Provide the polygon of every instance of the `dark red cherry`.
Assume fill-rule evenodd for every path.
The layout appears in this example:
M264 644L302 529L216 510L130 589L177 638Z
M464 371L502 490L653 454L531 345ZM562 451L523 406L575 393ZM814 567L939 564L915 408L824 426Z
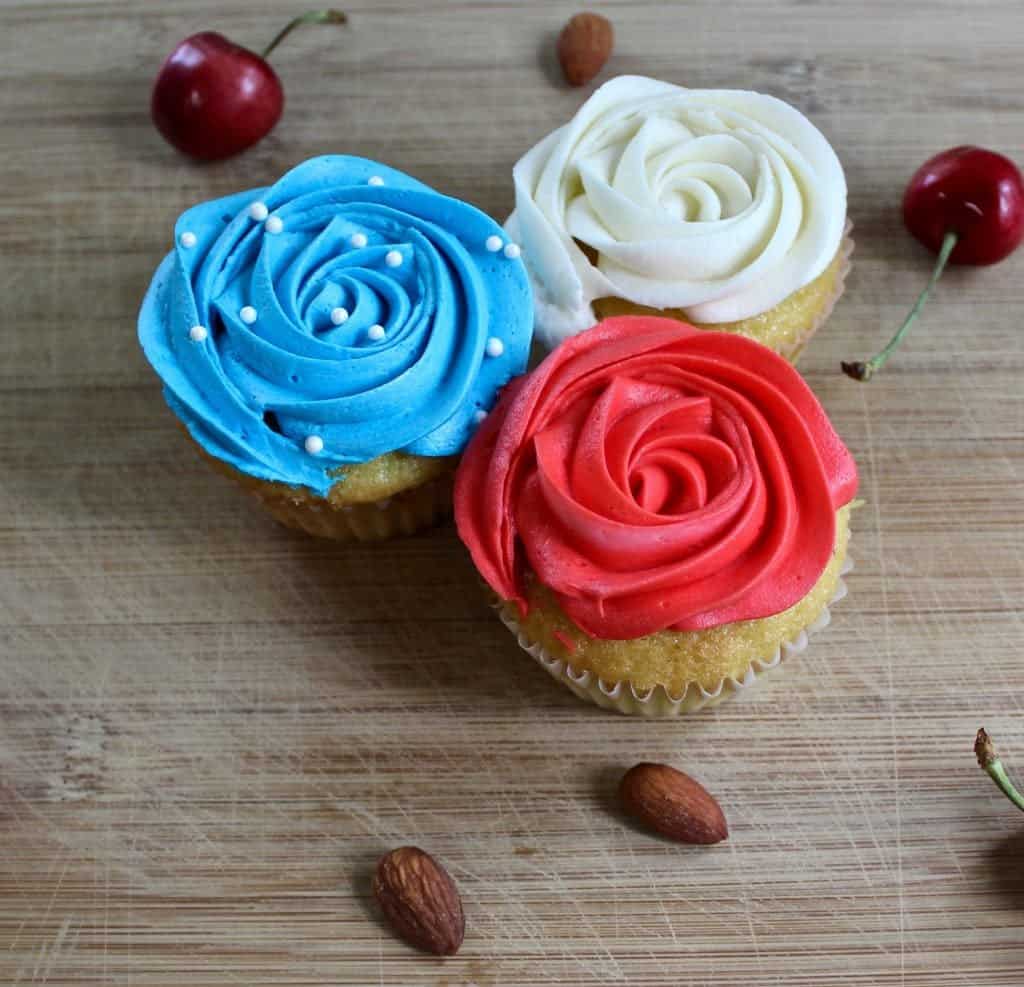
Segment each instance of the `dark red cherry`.
M943 152L928 160L911 178L903 198L903 216L906 227L919 241L938 255L931 277L902 325L887 345L869 361L842 362L842 370L854 379L867 381L883 366L917 317L947 264L980 265L994 264L1010 255L1024 239L1024 179L1015 164L1002 154L972 146L961 146Z
M156 78L151 98L151 116L156 127L170 144L189 156L202 160L213 160L229 157L253 145L273 129L281 115L284 103L284 91L278 75L265 59L297 25L311 23L345 23L345 15L337 11L326 10L310 12L292 20L261 54L257 54L214 32L200 32L181 41L164 62Z

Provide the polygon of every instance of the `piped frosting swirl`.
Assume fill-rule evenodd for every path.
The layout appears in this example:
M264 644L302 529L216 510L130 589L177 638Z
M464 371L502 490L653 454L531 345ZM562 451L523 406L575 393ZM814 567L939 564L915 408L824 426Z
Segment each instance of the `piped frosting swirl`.
M627 316L607 320L561 345L534 372L510 385L465 452L456 479L455 508L459 532L484 579L501 598L527 606L527 572L553 591L564 612L589 636L628 640L666 629L695 630L781 613L807 595L826 568L835 544L837 510L849 503L858 487L856 465L805 382L788 362L761 344L733 334L705 331L669 319Z
M647 307L683 309L697 323L725 323L763 313L818 277L837 254L846 222L846 184L840 162L825 137L796 109L775 97L747 91L688 89L647 78L623 75L600 87L568 123L541 140L514 167L516 207L505 228L521 243L534 287L538 337L550 347L594 323L593 301L614 296Z
M272 185L198 205L178 218L174 249L158 268L140 311L139 337L147 357L163 381L167 400L196 440L210 454L252 476L327 493L338 478L338 468L396 451L434 457L459 453L477 426L476 413L489 408L501 386L525 368L531 337L532 317L529 284L521 261L488 247L496 236L508 243L499 226L475 207L439 193L401 172L355 156L324 156L304 162Z

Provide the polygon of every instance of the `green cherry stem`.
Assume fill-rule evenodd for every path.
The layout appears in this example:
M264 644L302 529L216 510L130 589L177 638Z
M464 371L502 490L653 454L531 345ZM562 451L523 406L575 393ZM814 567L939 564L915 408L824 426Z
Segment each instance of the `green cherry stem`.
M261 54L262 58L267 59L280 43L297 27L308 24L347 24L347 15L340 11L328 9L307 12L293 19L279 32Z
M1007 775L1001 761L996 753L994 745L986 731L982 728L978 731L975 743L975 752L979 764L993 780L1010 801L1024 812L1024 796L1014 785Z
M841 367L849 377L864 382L870 380L872 376L884 366L892 352L895 350L922 310L929 296L942 274L952 252L958 241L958 235L952 231L945 234L938 257L928 282L901 326L886 346L877 354L867 362L842 362Z

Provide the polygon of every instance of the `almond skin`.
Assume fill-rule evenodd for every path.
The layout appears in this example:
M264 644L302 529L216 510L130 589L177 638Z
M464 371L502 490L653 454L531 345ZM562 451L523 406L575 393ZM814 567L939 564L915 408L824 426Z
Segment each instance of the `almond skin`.
M611 23L603 16L589 12L575 15L567 23L560 33L557 43L557 53L566 81L573 86L582 86L591 81L605 64L613 50L614 34Z
M619 790L621 803L626 812L648 828L670 839L681 843L707 845L718 843L727 838L728 830L726 819L717 801L693 778L667 765L654 763L640 763L629 770L622 779Z
M419 848L408 846L392 850L379 861L373 881L373 892L388 922L399 936L414 947L439 956L455 955L463 942L465 923L461 899L455 884L445 869L431 856Z

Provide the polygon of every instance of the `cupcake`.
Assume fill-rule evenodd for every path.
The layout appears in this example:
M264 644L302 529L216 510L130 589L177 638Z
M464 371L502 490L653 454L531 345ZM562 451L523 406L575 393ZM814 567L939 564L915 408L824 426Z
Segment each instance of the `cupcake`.
M422 528L450 509L453 468L460 452L505 383L524 369L531 341L532 317L529 283L521 262L496 223L471 205L439 193L401 172L355 156L324 156L302 163L273 185L197 205L176 222L174 249L159 266L141 308L138 329L143 350L163 383L165 399L203 454L289 526L341 540L382 538Z
M504 620L530 654L580 696L621 712L663 716L687 711L734 693L806 643L807 636L827 624L830 604L842 595L850 511L857 484L856 465L807 385L791 365L769 349L740 335L703 330L662 317L613 317L560 345L534 372L510 385L466 450L455 481L455 512L458 529Z
M521 243L534 290L537 337L551 348L602 318L620 314L664 315L708 329L742 334L794 360L840 296L853 243L846 237L846 184L840 161L823 135L798 110L771 96L740 90L692 90L643 77L621 76L600 87L569 122L544 138L514 165L516 209L505 225L512 240Z

